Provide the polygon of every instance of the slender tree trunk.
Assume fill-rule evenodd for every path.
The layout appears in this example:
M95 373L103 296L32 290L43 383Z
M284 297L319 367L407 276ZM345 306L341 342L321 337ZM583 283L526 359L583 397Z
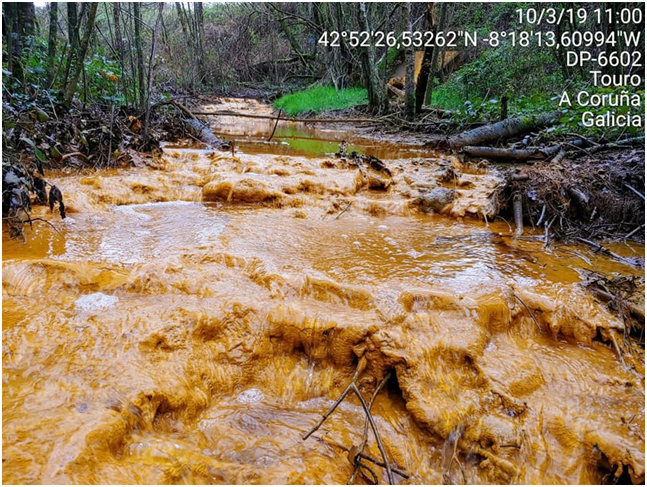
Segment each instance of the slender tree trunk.
M14 22L16 15L16 4L12 2L3 4L3 12L4 16L3 23L3 32L5 36L7 49L7 66L9 71L14 75L16 60L15 61L14 51L15 47L13 42Z
M137 59L138 83L139 93L139 105L143 110L145 103L146 89L145 82L144 63L141 33L141 26L142 22L141 11L141 4L138 2L133 2L134 14L135 44L135 48Z
M123 40L121 31L120 10L120 6L118 2L113 2L113 17L114 27L115 45L115 49L117 57L117 61L122 65L122 72L123 68L122 62L123 58Z
M75 65L75 73L66 89L65 100L66 105L70 105L80 77L82 72L84 71L84 62L88 49L91 37L94 32L94 27L98 3L94 2L90 4L87 16L86 29L83 40L81 41L78 54Z
M381 83L376 62L375 46L371 43L368 47L363 47L361 53L361 62L367 90L370 109L375 113L382 113L386 111L388 107L388 101L385 86ZM358 18L361 31L371 32L371 24L368 17L366 3L364 2L358 2Z
M406 71L405 84L405 110L406 118L411 121L415 118L416 110L415 83L415 53L413 45L405 48ZM404 20L403 24L407 32L412 32L411 12L410 3L407 1L402 9Z
M420 112L424 103L429 77L432 67L434 48L433 46L425 46L423 58L419 74L416 85L416 112ZM434 3L429 1L426 14L427 22L429 31L435 34L435 28L433 15Z
M176 11L181 24L182 29L184 37L189 43L191 39L189 35L188 28L185 16L184 15L183 8L181 4L181 2L175 2Z
M154 57L156 48L157 32L159 30L164 7L164 2L158 2L158 13L155 25L152 33L151 50L149 61L149 65L147 86L146 110L144 123L143 144L144 148L148 144L150 109L150 97L152 89L152 85L154 74Z
M439 60L439 55L441 51L438 47L434 47L431 65L431 70L425 97L427 102L430 103L432 95L435 74L437 67L442 73L443 65L443 60ZM435 34L444 29L446 14L447 2L441 3L440 18L434 30Z
M62 79L61 89L64 93L66 90L72 65L72 64L76 56L77 50L78 29L79 31L77 4L76 2L68 2L67 5L68 40L70 45L70 48L66 62L63 80Z
M204 51L204 25L203 2L194 2L194 9L196 28L195 27L196 35L196 49L198 73L200 84L204 81L205 74Z
M55 63L57 43L57 39L58 7L58 2L50 2L49 7L49 24L48 47L47 73L48 79L48 85L51 86L54 80Z

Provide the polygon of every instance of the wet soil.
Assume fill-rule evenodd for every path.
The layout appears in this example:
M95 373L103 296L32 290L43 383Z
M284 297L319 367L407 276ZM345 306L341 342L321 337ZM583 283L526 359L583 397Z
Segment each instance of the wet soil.
M448 154L364 143L348 131L337 133L304 127L279 132L266 144L272 122L213 121L218 133L237 139L237 154L210 152L192 143L165 145L163 156L136 168L48 176L65 194L69 218L56 224L60 235L45 224L26 231L27 244L3 237L3 483L346 483L352 472L347 450L360 443L365 420L358 399L348 398L310 439L301 439L347 386L360 356L368 360L359 386L367 399L388 372L395 373L371 409L390 459L412 476L397 483L644 483L644 351L626 331L623 318L592 297L582 284L582 268L645 279L643 271L577 245L544 246L541 232L528 229L526 238L515 238L507 222L494 218L497 170L464 165ZM332 156L341 137L363 152L382 158L394 174L388 191L371 190L362 172ZM415 199L420 191L440 186L454 189L458 198L441 213L421 213ZM619 255L645 258L642 245L615 243L607 246ZM226 105L261 113L266 106L231 100ZM50 217L48 209L36 206L33 216ZM373 458L380 455L371 436L368 449Z

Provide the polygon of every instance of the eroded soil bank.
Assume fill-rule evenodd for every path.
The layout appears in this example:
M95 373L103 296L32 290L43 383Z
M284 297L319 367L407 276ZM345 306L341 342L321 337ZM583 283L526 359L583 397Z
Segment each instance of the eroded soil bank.
M276 151L245 127L249 140L237 143L238 153L211 153L196 146L166 146L162 157L133 169L49 176L65 195L69 218L56 224L61 235L45 224L26 232L28 244L3 238L3 481L9 483L347 483L352 471L347 452L361 441L365 418L358 400L349 397L310 439L301 439L347 386L360 356L368 360L359 385L367 399L388 371L395 373L372 407L389 459L410 475L409 481L394 475L397 483L583 483L644 482L644 351L627 332L622 319L592 297L580 284L584 269L644 277L643 271L596 253L584 246L543 245L543 238L515 238L508 224L498 219L485 224L481 216L493 215L493 194L500 177L492 170L464 165L442 153L379 151L394 175L387 191L370 189L371 175L326 153L317 143L338 147L338 134L278 133ZM442 212L420 213L420 191L436 187L454 190L456 197ZM645 257L641 245L612 244L608 248L625 257ZM52 218L41 206L32 215ZM357 150L374 155L372 148L357 144ZM379 458L373 437L368 451ZM382 484L387 481L383 470L375 466Z

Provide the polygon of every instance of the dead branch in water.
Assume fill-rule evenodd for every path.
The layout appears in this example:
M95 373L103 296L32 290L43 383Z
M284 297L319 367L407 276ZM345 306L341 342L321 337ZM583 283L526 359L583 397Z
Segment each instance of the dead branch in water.
M536 318L530 309L526 304L521 298L520 296L513 292L513 294L518 301L523 305L528 312L530 316L533 320L537 327L540 332L544 332L543 331Z
M350 207L352 204L352 202L349 202L347 206L335 217L335 220L339 219Z
M329 119L303 118L284 118L281 120L288 122L315 123L372 123L386 120L389 117L380 117L378 118L334 118ZM193 115L210 116L222 116L246 118L271 120L275 120L276 117L269 115L260 115L234 112L224 110L226 111L208 111L192 112Z
M384 468L388 468L386 464L364 453L363 452L368 440L368 428L369 426L368 415L365 421L362 443L361 442L359 447L353 447L349 452L349 459L354 466L354 470L348 482L349 485L353 483L357 472L365 465L360 461L364 459ZM389 372L380 383L375 390L368 405L369 413L372 408L374 402L380 390L384 387L391 376L391 372ZM406 479L410 476L402 470L396 467L391 467L392 471Z
M270 136L268 139L268 142L270 142L274 136L275 132L279 122L282 112L282 110L279 110L274 127Z
M595 252L601 253L606 255L620 262L633 267L636 267L636 263L629 259L619 255L602 246L601 244L579 237L575 239L586 244L593 248Z
M394 485L392 469L387 456L374 420L370 412L370 408L366 403L357 385L357 380L366 367L367 363L366 357L362 356L359 360L356 370L350 382L344 391L327 412L322 417L318 423L302 437L304 441L320 428L329 416L331 415L350 392L354 392L361 404L366 416L366 420L370 425L376 439L380 453L381 453L384 465L390 485ZM378 387L371 401L371 405L380 388L386 383L387 376ZM355 463L357 469L363 468L368 470L373 473L367 465ZM352 458L357 461L358 454ZM364 443L361 449L359 449L359 453L363 450ZM354 450L352 448L350 454L352 455ZM354 479L355 471L351 478ZM366 433L365 438L367 435L367 428L365 428Z

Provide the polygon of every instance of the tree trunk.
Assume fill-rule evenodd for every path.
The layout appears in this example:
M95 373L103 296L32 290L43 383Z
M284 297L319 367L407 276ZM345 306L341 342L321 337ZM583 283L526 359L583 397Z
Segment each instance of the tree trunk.
M49 23L48 46L47 71L48 84L50 88L54 80L54 72L56 52L57 42L57 30L58 14L58 2L50 2L49 7Z
M139 96L139 105L142 110L144 108L145 100L145 90L146 92L144 73L144 63L141 33L141 26L142 22L141 11L141 4L138 2L133 2L134 12L135 48L137 59L138 82Z
M202 2L194 2L196 30L196 50L198 75L201 85L204 80L206 73L205 74L204 51L204 21L203 6Z
M411 121L415 118L416 110L415 83L415 53L413 45L405 48L406 75L405 80L405 109L406 119ZM403 24L408 32L412 33L411 12L410 2L406 2L404 8L402 9L404 18Z
M82 72L84 71L84 62L88 49L91 37L94 31L94 27L98 3L94 2L89 5L89 9L87 17L86 28L83 39L80 44L78 54L75 65L75 72L67 88L65 95L65 104L69 106L73 98L75 90Z
M434 50L433 46L425 46L423 58L418 78L416 84L416 91L415 96L416 112L420 112L424 103L427 87L432 66L433 56ZM429 31L435 34L435 28L433 16L434 3L429 1L426 15Z
M181 4L181 2L175 2L176 11L181 24L182 29L185 40L186 38L189 42L191 38L189 34L188 29L187 23L184 15L183 8Z
M158 7L158 16L152 33L151 50L149 61L149 65L147 87L146 109L144 125L143 142L145 148L148 144L149 126L150 110L150 96L152 89L152 83L154 75L153 71L154 69L154 57L156 48L157 32L159 28L162 17L164 6L164 2L159 2Z
M557 154L561 148L561 145L555 145L544 148L538 148L514 149L498 148L483 146L463 146L462 152L471 157L480 157L500 160L523 161L531 159L543 159Z
M64 75L61 86L61 91L65 92L66 90L72 65L76 55L77 50L78 30L79 30L77 4L76 2L67 2L67 9L68 37L70 47L66 63Z
M6 39L7 55L7 68L12 74L14 76L16 62L14 52L15 47L13 42L14 22L16 15L16 4L12 2L3 4L3 33Z
M388 107L388 100L385 86L381 83L376 62L376 53L374 44L370 43L368 47L363 47L361 53L361 61L365 84L368 94L369 108L375 113L382 113L386 111ZM358 2L358 18L361 31L371 32L371 24L368 17L366 3L364 2Z
M440 49L436 46L433 50L433 54L431 64L430 75L428 81L425 97L426 103L430 104L431 100L436 69L437 69L440 64L440 71L442 72L443 59L439 60ZM447 3L443 1L440 8L440 18L438 23L434 22L434 38L438 32L444 29L446 15Z
M33 2L18 2L18 24L21 35L26 36L30 36L35 34L35 8Z
M123 57L123 40L121 31L120 12L120 4L114 1L113 6L114 35L115 37L115 48L117 60L121 67L123 73L123 67L122 63Z
M451 148L458 148L466 146L475 146L499 140L507 139L521 133L553 124L559 116L559 113L544 113L546 114L533 115L517 118L511 118L492 124L487 125L450 137L448 141Z

